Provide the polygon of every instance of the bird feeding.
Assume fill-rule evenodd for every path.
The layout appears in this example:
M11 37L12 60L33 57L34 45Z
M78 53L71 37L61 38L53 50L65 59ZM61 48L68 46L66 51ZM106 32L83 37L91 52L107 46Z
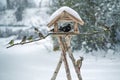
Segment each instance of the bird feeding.
M78 25L78 24L83 25L84 23L80 17L77 12L72 9L68 7L63 7L59 9L54 13L53 14L50 18L49 23L47 24L50 29L53 25L53 29L52 31L54 32L48 33L45 37L41 32L40 30L39 32L39 29L35 27L34 29L37 34L40 37L37 39L33 40L32 35L28 37L26 36L24 36L20 43L14 43L14 40L12 40L7 44L9 44L11 45L6 48L9 48L16 45L22 45L24 44L33 42L38 41L44 39L49 35L56 35L57 38L62 52L61 51L61 55L57 66L51 79L51 80L55 80L58 73L60 69L62 63L64 63L67 79L68 80L72 80L71 74L70 71L69 66L66 55L69 55L69 57L71 60L73 64L73 66L77 75L78 79L78 80L82 80L81 72L80 72L81 70L80 69L82 65L83 57L80 57L80 59L75 59L72 53L71 46L70 42L73 34L75 35L79 34Z
M81 18L77 12L70 8L66 6L63 7L62 7L53 13L48 21L47 27L48 25L49 28L53 27L54 28L50 31L57 32L61 33L60 32L62 33L63 31L66 35L66 31L68 35L69 33L72 34L70 33L76 34L74 33L79 34L79 30L78 25L83 25L84 23L84 22ZM59 24L62 24L64 23L69 23L65 26L61 26L61 25L59 27ZM74 29L71 31L69 30ZM72 22L73 25L71 25Z
M71 46L70 48L70 43L72 36L72 35L76 35L79 34L79 30L78 25L83 25L84 23L84 22L80 17L78 13L72 9L66 6L62 7L53 13L50 18L47 25L50 29L52 27L54 28L50 30L54 35L55 33L59 43L59 45L61 49L62 52L61 53L60 60L59 58L58 64L51 79L51 80L55 80L58 73L60 69L62 62L64 63L66 74L68 80L72 80L72 79L68 63L66 55L68 54L65 52L68 52L69 58L70 58L72 62L76 73L78 78L78 80L82 80L82 77L80 72L81 64L82 66L83 57L79 57L81 58L78 60L75 59L72 53Z
M68 25L62 27L61 25L58 29L59 32L70 32L72 29L70 24L66 24ZM50 30L50 31L54 32L54 29Z

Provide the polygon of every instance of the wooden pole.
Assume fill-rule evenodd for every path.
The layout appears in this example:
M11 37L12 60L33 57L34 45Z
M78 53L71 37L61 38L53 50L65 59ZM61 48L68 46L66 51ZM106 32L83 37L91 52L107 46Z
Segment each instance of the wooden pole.
M82 76L81 76L79 68L75 63L76 61L72 53L72 51L70 47L70 43L71 37L67 36L66 41L65 42L67 47L66 47L68 51L68 54L74 66L76 74L77 74L79 80L82 80ZM68 42L69 42L69 43L68 44Z
M81 76L80 70L78 65L76 65L76 61L72 53L72 50L70 49L70 40L71 40L71 36L68 36L66 38L64 37L62 38L61 36L59 36L59 42L61 46L61 49L62 49L61 57L60 57L58 64L54 72L54 73L52 77L51 80L55 80L58 73L59 71L62 63L62 60L64 61L65 69L66 70L67 78L68 80L71 80L70 70L69 69L68 63L66 58L66 50L68 51L68 54L71 60L71 59L74 66L74 68L79 80L82 80L82 76ZM63 41L63 38L65 39L65 41ZM67 48L67 49L66 49Z
M62 55L61 56L58 63L57 66L52 77L51 80L55 80L59 71L62 63ZM62 53L61 53L62 54Z
M62 51L62 57L65 67L67 78L68 80L72 80L69 67L66 56L66 53L63 41L62 40L62 36L59 36L59 40Z
M69 56L74 66L76 72L79 80L82 80L82 76L81 76L79 68L75 63L75 59L70 48L69 47L68 52Z

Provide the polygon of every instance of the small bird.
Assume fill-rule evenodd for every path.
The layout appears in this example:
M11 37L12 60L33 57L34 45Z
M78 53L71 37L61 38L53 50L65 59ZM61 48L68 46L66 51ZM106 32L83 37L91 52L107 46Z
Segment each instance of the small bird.
M25 35L20 43L25 43L27 37Z
M32 41L33 37L32 35L27 38L29 39L27 40Z
M39 32L38 28L34 27L35 32Z
M40 32L38 34L40 38L44 38L43 34Z
M61 27L61 31L65 32L69 32L71 30L71 26L72 25L68 24L62 28Z
M52 32L54 32L54 29L49 30Z
M68 24L67 25L63 27L61 25L58 30L62 32L69 32L71 30L71 26L72 25ZM50 30L50 31L54 32L54 29Z
M7 44L12 45L14 44L14 40L12 40Z
M61 27L57 30L62 31L62 28L64 27L60 26ZM50 30L50 31L54 32L54 28Z
M80 70L81 66L82 66L82 62L84 58L80 56L80 60L79 58L75 63L79 70Z

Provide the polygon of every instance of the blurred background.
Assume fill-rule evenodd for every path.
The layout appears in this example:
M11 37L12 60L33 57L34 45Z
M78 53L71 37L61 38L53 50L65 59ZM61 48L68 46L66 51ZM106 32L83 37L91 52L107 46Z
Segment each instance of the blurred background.
M37 39L39 36L35 33L34 28L38 28L42 33L43 35L47 35L49 31L48 27L46 26L48 22L48 20L52 14L52 13L58 9L63 6L67 6L73 9L78 13L85 23L83 26L79 26L80 33L92 33L98 31L100 32L96 34L86 35L79 35L73 36L71 43L71 47L76 60L80 57L78 56L83 56L84 58L82 69L81 68L83 80L120 80L120 25L120 0L0 0L0 80L48 80L51 78L61 53L59 49L59 45L56 38L52 36L50 36L40 41L24 45L15 46L7 49L8 44L10 40L14 40L16 42L20 42L24 35L28 37L32 35L34 39ZM66 80L66 74L64 70L64 66L62 66L59 75L58 74L57 80ZM73 80L77 80L77 77L73 69L73 65L72 65L70 60L68 59Z
M75 50L79 50L84 49L85 51L85 53L102 50L106 52L107 52L110 50L114 51L113 52L113 54L118 54L120 51L119 47L120 45L120 20L119 22L120 14L120 1L118 0L113 0L115 1L109 0L0 0L0 38L4 38L12 36L17 36L17 39L21 39L23 36L24 35L30 36L28 35L34 35L34 39L35 38L37 37L32 30L34 28L32 27L37 27L44 32L45 32L47 28L46 23L47 25L47 21L52 13L59 8L63 6L68 6L72 8L79 13L79 14L84 21L85 23L85 25L81 26L79 24L79 29L81 33L91 33L95 31L105 31L102 33L96 34L88 36L82 35L74 36L71 43L72 45L72 49Z

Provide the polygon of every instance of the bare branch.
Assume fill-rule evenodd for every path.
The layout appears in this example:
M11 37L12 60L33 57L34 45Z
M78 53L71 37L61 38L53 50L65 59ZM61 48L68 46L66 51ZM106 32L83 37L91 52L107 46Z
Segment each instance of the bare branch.
M25 44L34 42L44 39L52 33L50 33L45 36L45 37L34 40L25 42L23 43L19 42L21 43L16 43L11 45L6 48L8 48L12 47L16 45L24 45Z
M46 38L47 36L52 35L58 35L56 36L63 35L91 35L99 33L102 33L106 31L101 31L103 32L99 31L95 31L91 33L81 33L77 34L79 33L69 32L70 33L66 32L55 32L49 33L45 36L43 38L35 39L37 40L28 41L21 43L22 42L18 43L15 43L7 47L8 48L12 47L16 45L23 45L29 43L35 42Z

